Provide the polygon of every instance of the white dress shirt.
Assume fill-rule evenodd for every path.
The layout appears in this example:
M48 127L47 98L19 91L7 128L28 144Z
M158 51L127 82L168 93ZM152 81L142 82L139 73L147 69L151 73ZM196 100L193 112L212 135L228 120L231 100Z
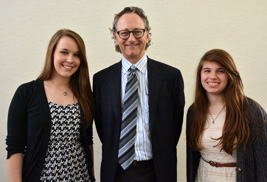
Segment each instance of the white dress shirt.
M137 119L136 131L135 152L135 160L139 161L152 159L152 152L151 137L149 127L149 108L148 101L149 97L148 82L147 60L147 56L145 55L135 64L134 64L137 68L136 74L139 82L138 94L139 98L138 104ZM121 103L123 107L123 103L125 92L125 86L126 88L128 69L133 65L123 57L122 58L121 83Z

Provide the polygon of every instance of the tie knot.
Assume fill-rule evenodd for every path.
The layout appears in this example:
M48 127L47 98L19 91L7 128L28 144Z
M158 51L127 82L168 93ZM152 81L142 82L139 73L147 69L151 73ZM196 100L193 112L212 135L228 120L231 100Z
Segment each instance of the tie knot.
M135 74L137 72L135 71L139 69L134 65L133 65L128 69L129 73L129 76L131 76Z
M133 65L129 68L129 72L133 73L134 72L138 69L137 68L135 65Z

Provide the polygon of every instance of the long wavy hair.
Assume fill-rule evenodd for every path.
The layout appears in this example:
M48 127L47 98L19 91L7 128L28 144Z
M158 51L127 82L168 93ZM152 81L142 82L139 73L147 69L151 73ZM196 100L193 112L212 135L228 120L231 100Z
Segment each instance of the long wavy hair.
M243 84L240 75L232 58L229 53L223 50L219 49L212 49L204 54L204 55L201 59L197 68L195 98L194 102L192 106L193 111L190 123L187 127L187 142L193 149L198 151L202 149L201 140L203 134L204 128L207 118L208 113L209 101L207 97L206 92L201 83L201 72L204 62L215 62L221 66L222 66L224 70L228 77L228 84L223 91L224 98L226 107L226 114L225 123L223 129L222 136L215 140L220 140L218 144L226 153L230 154L242 144L247 145L251 134L251 130L249 126L248 118L250 118L245 110L248 104L248 100L243 91Z
M87 64L85 44L82 39L76 32L66 29L61 29L54 34L49 43L47 51L46 56L44 67L41 73L36 80L47 80L51 79L54 69L54 52L59 41L62 37L66 36L71 38L77 43L80 54L80 65L77 71L71 76L70 81L70 88L77 99L81 108L82 113L84 117L84 121L87 128L91 124L94 116L94 110L95 110L92 91L89 79L88 62Z

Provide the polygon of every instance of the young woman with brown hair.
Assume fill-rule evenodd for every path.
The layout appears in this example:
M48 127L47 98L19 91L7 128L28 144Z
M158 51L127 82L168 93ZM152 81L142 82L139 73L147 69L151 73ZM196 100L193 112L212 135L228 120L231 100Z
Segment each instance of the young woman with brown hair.
M63 29L56 32L51 39L48 47L45 64L42 72L36 80L21 85L17 90L11 102L8 115L8 134L6 139L8 155L8 177L9 181L25 181L29 182L34 181L94 181L93 160L92 123L94 112L94 106L91 88L89 78L89 74L84 42L78 34L70 30Z
M267 177L267 151L266 128L267 116L263 108L257 103L244 95L242 81L240 75L231 56L226 51L218 49L213 49L204 54L200 61L197 70L195 101L190 107L187 114L187 128L186 132L187 138L187 182L201 181L210 182L219 181L236 182L259 182L266 181Z

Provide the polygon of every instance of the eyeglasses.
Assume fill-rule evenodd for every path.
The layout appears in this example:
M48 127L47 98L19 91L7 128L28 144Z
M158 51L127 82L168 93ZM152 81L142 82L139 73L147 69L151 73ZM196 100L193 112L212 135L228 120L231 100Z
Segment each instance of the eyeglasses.
M132 34L133 32L133 36L136 38L141 38L143 37L145 32L147 29L136 29L132 31L123 30L119 31L116 32L122 40L127 40L129 37L131 32Z

